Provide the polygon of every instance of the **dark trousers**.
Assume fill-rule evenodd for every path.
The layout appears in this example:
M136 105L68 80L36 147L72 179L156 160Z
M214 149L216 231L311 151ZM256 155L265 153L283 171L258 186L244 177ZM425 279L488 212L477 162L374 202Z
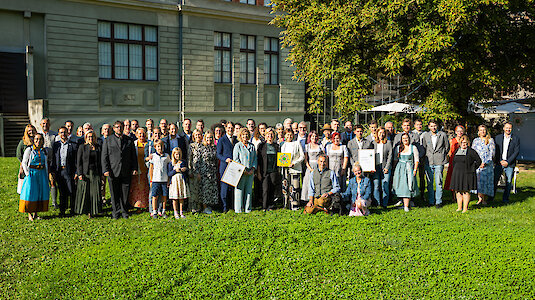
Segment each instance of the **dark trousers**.
M426 183L427 181L426 176L425 163L423 162L423 158L420 158L420 162L418 166L419 181L419 185L418 186L420 190L420 197L419 201L421 206L425 206L428 202L427 200L426 202L425 191Z
M69 208L71 213L74 213L74 201L75 195L74 174L69 174L66 169L62 169L56 177L56 183L59 190L59 203L60 213L64 214L67 208Z
M275 197L281 197L282 190L281 183L282 181L280 173L276 170L275 172L269 173L263 178L262 183L262 195L263 203L262 205L263 209L271 209L273 206Z
M253 207L259 206L262 201L263 197L262 187L263 185L262 180L260 180L255 174L254 178L253 189Z
M233 193L233 187L223 182L221 182L221 189L220 194L223 207L223 211L225 212L229 210L228 203L232 203L233 199L232 197Z
M112 218L118 218L120 213L124 217L128 216L127 208L127 204L129 193L131 180L131 176L113 177L109 176L108 179L110 189L112 208Z

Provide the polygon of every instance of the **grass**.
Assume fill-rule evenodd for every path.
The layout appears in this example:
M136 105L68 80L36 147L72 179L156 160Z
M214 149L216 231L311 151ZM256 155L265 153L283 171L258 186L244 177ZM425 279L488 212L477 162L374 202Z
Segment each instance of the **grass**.
M330 217L323 215L308 216L285 210L269 212L254 211L250 214L237 214L190 216L184 220L165 219L153 220L146 214L135 215L128 220L112 220L108 218L89 219L85 216L55 218L57 210L43 214L47 219L29 222L26 215L17 212L18 202L15 177L18 166L15 158L0 158L0 225L0 298L5 299L85 299L184 298L361 299L365 298L406 299L422 298L445 299L457 298L474 299L533 299L535 295L535 173L521 173L519 179L519 193L512 196L512 204L471 210L466 214L455 213L456 205L448 203L441 211L434 208L417 208L406 214L401 210L375 211L367 218Z

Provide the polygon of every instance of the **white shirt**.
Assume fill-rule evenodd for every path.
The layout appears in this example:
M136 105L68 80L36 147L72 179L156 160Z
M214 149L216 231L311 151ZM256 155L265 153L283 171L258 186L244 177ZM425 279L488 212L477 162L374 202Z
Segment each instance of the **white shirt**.
M171 161L168 154L164 153L164 154L160 156L160 155L156 153L154 154L153 154L151 159L150 162L153 166L153 171L152 182L167 182L168 180L167 167L169 162Z
M502 160L507 160L507 152L509 145L509 144L511 140L511 135L507 136L504 134L503 146L502 153Z
M436 133L435 134L431 133L431 139L433 147L434 150L436 147L438 137Z
M383 150L384 144L382 143L377 143L376 156L376 164L381 164L383 161Z

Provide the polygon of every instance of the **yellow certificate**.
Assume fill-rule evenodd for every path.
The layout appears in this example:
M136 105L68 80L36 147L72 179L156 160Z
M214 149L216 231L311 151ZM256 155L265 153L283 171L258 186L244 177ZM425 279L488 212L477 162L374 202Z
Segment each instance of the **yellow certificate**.
M277 166L280 167L289 167L291 163L291 153L284 153L278 152L277 155Z

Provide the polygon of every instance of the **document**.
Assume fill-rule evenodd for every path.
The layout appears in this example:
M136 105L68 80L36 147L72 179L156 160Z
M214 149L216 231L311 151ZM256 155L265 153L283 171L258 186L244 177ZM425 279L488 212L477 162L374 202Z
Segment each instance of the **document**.
M277 166L280 167L289 167L291 163L292 157L291 158L291 153L284 153L278 152L277 155Z
M234 161L231 161L227 166L223 175L221 179L221 181L235 187L237 186L245 170L245 166L241 164Z
M375 150L373 149L362 149L358 151L358 161L362 168L363 173L364 172L368 172L375 171Z

